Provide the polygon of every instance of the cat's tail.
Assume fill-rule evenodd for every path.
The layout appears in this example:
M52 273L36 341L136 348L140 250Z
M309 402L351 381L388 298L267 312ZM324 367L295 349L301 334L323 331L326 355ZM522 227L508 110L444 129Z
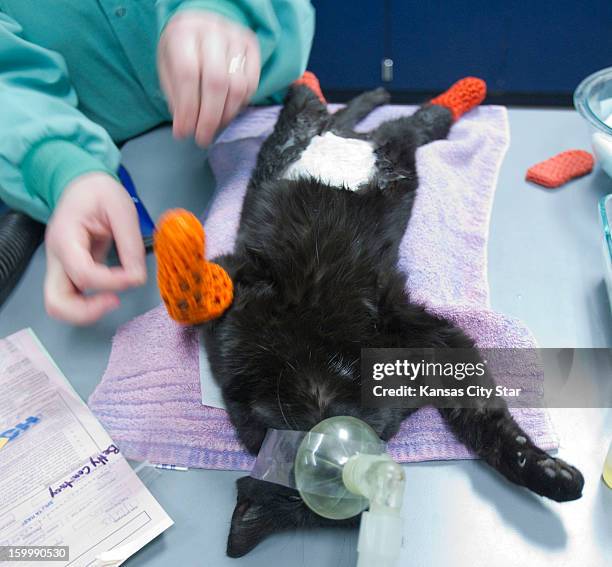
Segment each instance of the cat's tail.
M442 106L450 110L455 121L464 114L482 103L486 96L487 89L485 81L479 78L473 77L465 77L455 83L446 91L431 100L430 104Z

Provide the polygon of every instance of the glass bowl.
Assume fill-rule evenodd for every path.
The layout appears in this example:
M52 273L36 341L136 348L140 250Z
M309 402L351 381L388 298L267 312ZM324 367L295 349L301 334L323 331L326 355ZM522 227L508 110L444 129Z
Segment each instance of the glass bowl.
M587 77L579 84L574 93L574 105L579 114L592 126L592 141L593 149L599 163L606 173L612 177L612 66L601 70Z
M605 277L608 295L612 306L612 194L601 199L599 204L600 214L603 230L603 248L605 267Z
M583 118L590 124L592 131L592 141L593 149L599 163L606 173L612 177L612 66L592 74L583 80L574 92L574 106ZM603 231L603 247L606 285L611 304L612 304L612 194L601 199L599 203L599 210Z

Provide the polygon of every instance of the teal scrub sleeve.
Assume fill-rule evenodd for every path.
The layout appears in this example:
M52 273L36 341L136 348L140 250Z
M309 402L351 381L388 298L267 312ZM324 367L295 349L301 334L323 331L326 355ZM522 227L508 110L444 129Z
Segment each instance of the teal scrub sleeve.
M291 82L300 77L306 68L312 43L315 22L314 9L308 0L158 0L157 4L160 33L171 18L177 13L189 10L200 10L214 12L244 26L248 27L257 35L261 56L261 73L259 86L252 100L255 104L271 101L280 102L285 90Z
M89 120L77 109L78 100L70 81L64 60L59 54L28 42L21 35L22 30L17 22L0 11L0 199L13 208L24 211L34 218L44 222L48 219L67 184L80 175L99 170L114 175L121 159L119 151L105 130Z

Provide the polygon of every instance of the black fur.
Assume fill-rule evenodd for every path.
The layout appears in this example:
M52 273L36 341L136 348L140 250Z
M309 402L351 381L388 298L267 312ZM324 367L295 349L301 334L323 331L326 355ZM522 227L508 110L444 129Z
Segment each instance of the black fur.
M215 259L229 271L235 286L235 301L223 317L203 327L212 370L222 389L231 420L248 451L257 453L268 428L307 430L326 417L349 414L368 422L384 441L390 438L413 410L363 408L360 402L360 348L365 347L445 347L472 348L475 344L461 329L412 302L406 287L406 275L397 269L398 247L408 222L418 181L414 154L419 146L446 137L453 121L448 109L428 104L409 117L387 122L368 134L356 134L352 128L376 106L385 103L389 96L381 89L363 94L332 116L307 87L292 87L273 133L263 145L246 195L234 254ZM581 472L538 449L506 410L483 407L468 409L439 409L458 438L507 478L549 498L561 501L580 498L583 482ZM229 556L242 556L273 531L306 525L331 525L308 510L295 491L251 479L241 479L228 545ZM326 131L372 141L377 157L375 178L355 191L331 187L313 178L282 180L282 174L300 155L314 136ZM481 384L492 384L486 375Z

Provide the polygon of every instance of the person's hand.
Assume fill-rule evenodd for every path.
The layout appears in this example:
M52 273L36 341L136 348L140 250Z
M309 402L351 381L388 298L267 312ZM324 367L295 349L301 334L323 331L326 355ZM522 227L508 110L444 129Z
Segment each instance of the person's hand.
M137 211L128 193L113 177L104 173L91 173L79 177L66 187L49 222L46 233L47 270L44 287L45 306L48 313L52 317L79 325L91 324L119 305L119 298L115 292L146 283L145 251L140 232ZM122 266L108 267L103 263L114 239Z
M194 135L197 143L204 148L211 142L216 131L227 124L249 101L258 86L260 70L260 56L257 38L251 30L215 14L202 11L185 11L174 16L163 31L158 48L158 69L162 87L166 95L173 118L173 134L180 138Z

